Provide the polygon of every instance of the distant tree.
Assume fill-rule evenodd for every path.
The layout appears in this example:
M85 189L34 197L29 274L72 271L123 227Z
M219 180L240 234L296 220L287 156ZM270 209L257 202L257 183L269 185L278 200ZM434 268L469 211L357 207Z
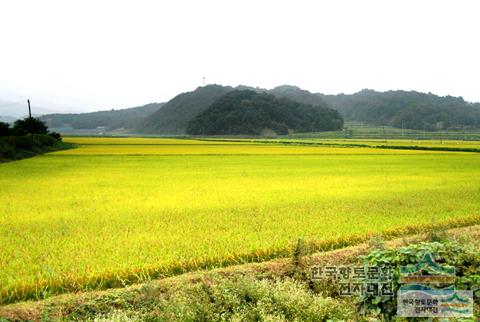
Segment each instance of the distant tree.
M13 128L13 132L15 135L38 134L48 134L48 129L45 123L37 118L32 118L28 117L23 119L15 121Z
M61 135L60 133L56 132L49 132L49 135L57 140L61 141L62 140Z
M11 131L9 123L4 122L0 122L0 136L7 136L11 134Z

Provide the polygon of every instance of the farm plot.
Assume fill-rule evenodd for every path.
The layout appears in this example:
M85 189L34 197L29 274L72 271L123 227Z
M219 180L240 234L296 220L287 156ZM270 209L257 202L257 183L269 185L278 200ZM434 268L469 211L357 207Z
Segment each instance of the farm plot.
M78 140L79 148L0 165L0 303L39 298L62 292L113 287L199 268L262 260L287 255L298 238L303 238L325 248L355 243L376 233L400 234L433 225L464 225L480 221L480 154L448 152L290 146L267 144L226 143L213 145L209 142L195 141L191 144L172 139L145 142L129 139L121 144L115 144L115 139L83 138Z

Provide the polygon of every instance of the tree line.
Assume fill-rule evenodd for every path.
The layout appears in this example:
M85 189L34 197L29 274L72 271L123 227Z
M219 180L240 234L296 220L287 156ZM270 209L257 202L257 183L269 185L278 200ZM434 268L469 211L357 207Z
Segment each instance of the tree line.
M24 136L33 134L44 135L49 135L58 140L61 140L61 135L58 133L49 131L47 126L44 122L37 118L31 117L25 117L27 118L16 120L11 128L9 123L4 122L0 122L0 136L6 137L7 136Z

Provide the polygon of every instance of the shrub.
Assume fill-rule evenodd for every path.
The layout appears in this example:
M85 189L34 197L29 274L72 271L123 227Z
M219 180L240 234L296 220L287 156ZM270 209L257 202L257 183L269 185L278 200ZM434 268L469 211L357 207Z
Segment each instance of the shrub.
M7 136L11 134L11 132L10 125L8 123L4 122L0 122L0 136Z
M46 135L32 134L34 135L18 136L10 136L0 137L0 162L11 160L16 160L55 150L68 148L72 146L62 142L50 135Z
M49 136L50 136L56 139L57 140L61 141L62 140L61 135L60 133L56 132L49 132Z
M258 279L252 276L246 276L226 277L213 273L194 280L169 286L158 286L154 284L147 284L135 293L125 292L76 305L65 317L68 320L113 321L147 320L154 321L302 321L353 320L356 311L350 302L319 296L309 291L305 285L292 279Z

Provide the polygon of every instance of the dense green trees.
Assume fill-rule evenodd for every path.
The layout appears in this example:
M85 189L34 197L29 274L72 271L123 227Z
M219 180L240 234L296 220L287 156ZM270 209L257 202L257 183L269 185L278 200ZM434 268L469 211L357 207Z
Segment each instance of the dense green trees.
M60 134L55 132L49 132L47 127L44 122L36 118L28 117L15 121L12 129L8 123L0 122L0 162L15 160L33 156L42 153L71 147L70 145L62 142Z
M10 135L11 131L9 123L4 122L0 122L0 136L6 136Z
M27 118L16 120L12 128L9 123L0 122L0 136L24 136L28 134L49 134L48 128L44 122L36 118L27 117Z
M48 128L44 122L37 118L31 117L27 117L23 119L16 120L12 128L9 123L0 122L0 137L19 137L31 135L36 135L43 136L47 135L56 140L61 141L61 135L58 133L49 131Z
M286 134L290 131L306 132L317 131L338 130L343 127L343 120L339 113L326 107L303 104L286 98L279 98L266 93L260 93L250 90L235 90L224 95L213 102L211 106L190 121L187 128L187 133L202 135L216 135L243 134L258 135L266 131L273 131L277 134Z
M21 159L34 156L38 154L54 151L61 149L71 148L72 146L57 139L54 134L31 134L23 136L0 136L0 163L2 162Z
M36 118L31 117L27 117L27 118L16 120L13 126L13 127L12 131L14 135L39 134L47 134L48 132L48 128L44 122Z
M283 85L268 91L278 97L287 97L302 103L313 104L324 102L341 113L346 120L362 122L374 125L388 125L400 128L423 130L433 130L460 129L464 127L480 127L480 104L474 104L466 102L460 97L444 96L446 97L412 91L393 91L379 92L372 90L363 90L357 93L350 94L327 95L316 93L311 93L294 86Z
M390 125L395 127L422 130L433 130L460 129L464 127L480 127L480 104L474 104L466 102L460 97L444 96L446 97L412 91L396 91L378 92L371 90L363 90L351 95L323 95L322 97L329 105L342 113L346 120L358 121L375 125Z

